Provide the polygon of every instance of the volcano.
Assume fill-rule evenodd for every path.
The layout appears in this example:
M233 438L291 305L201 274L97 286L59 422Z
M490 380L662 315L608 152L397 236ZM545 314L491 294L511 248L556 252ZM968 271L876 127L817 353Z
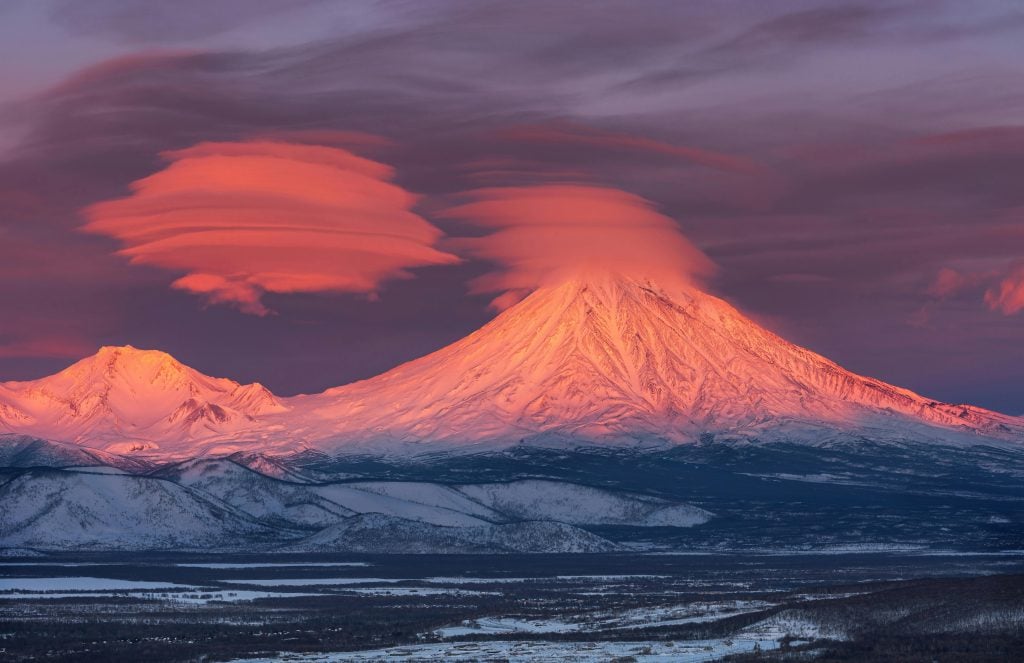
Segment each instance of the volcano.
M33 381L0 383L0 427L16 432L101 448L115 452L191 452L204 443L232 437L252 428L258 417L285 411L286 407L268 390L258 383L243 385L228 379L209 377L179 362L165 352L125 347L103 347L95 354L54 375Z
M849 371L762 328L726 302L686 284L667 288L648 280L605 276L575 279L539 289L476 332L447 347L371 379L293 400L303 419L297 427L322 447L338 449L356 440L465 443L510 443L522 440L559 439L582 442L683 443L713 437L816 441L852 436L884 439L982 437L1024 440L1024 421L967 405L948 405Z
M646 279L604 276L568 280L539 289L477 331L451 345L378 376L313 395L278 398L261 386L202 375L162 352L109 347L55 375L37 381L0 383L0 429L97 447L109 451L188 456L222 452L315 449L329 452L391 450L394 443L421 450L507 446L522 441L539 443L663 445L715 440L826 442L846 439L975 442L1024 440L1024 420L966 405L948 405L849 371L764 329L721 299L686 284L661 285Z

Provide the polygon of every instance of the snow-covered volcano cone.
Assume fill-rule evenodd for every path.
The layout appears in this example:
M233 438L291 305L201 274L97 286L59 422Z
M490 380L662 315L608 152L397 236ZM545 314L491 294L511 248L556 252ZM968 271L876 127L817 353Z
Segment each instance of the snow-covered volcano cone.
M303 399L301 407L310 439L320 438L328 449L356 441L391 440L450 443L509 442L547 437L592 442L689 442L707 433L763 439L825 440L838 435L904 437L964 434L1023 438L1020 420L971 407L940 404L904 389L855 374L762 328L724 301L685 284L666 288L648 280L604 276L573 279L539 289L474 333L449 346L376 377Z

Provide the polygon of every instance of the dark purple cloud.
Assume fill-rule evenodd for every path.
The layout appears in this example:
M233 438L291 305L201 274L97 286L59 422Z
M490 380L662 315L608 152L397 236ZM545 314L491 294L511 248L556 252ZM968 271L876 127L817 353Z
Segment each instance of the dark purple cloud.
M50 3L59 34L131 44L134 52L105 62L82 61L77 73L41 95L9 105L4 114L22 133L0 166L0 303L7 315L0 341L0 376L29 377L61 365L60 349L119 342L162 347L208 372L261 381L282 392L309 391L367 376L453 340L487 319L487 297L465 295L466 283L490 269L478 262L414 270L418 278L386 285L376 303L340 294L267 294L267 305L280 314L256 320L233 311L200 307L188 296L168 290L166 274L125 264L112 240L80 234L81 210L99 201L125 197L129 183L160 170L159 153L207 142L272 139L340 147L395 167L395 184L422 196L416 211L451 236L479 233L471 224L439 214L469 189L571 183L620 189L651 201L721 268L711 287L780 332L852 368L941 398L1024 412L1018 384L1024 377L1024 314L1012 312L1017 264L1024 256L1019 210L1024 208L1024 19L1015 4L934 2L539 2L354 3L346 20L317 2L221 2L176 3L177 13L140 2ZM29 343L42 327L49 342Z
M137 44L161 43L209 37L259 21L324 4L328 0L180 0L165 3L146 0L91 0L84 2L73 0L50 0L50 13L53 21L71 33L104 36Z

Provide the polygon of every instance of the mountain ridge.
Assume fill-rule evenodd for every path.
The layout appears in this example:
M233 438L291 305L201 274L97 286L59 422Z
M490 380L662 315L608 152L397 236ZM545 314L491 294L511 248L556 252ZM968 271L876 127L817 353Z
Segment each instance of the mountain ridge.
M461 340L377 376L314 394L279 398L262 386L206 376L160 351L110 346L54 375L33 381L0 383L0 430L77 443L111 452L177 456L303 450L411 453L433 447L454 449L515 444L521 441L591 444L679 444L717 436L731 439L820 441L840 437L1024 441L1024 420L971 406L946 404L850 371L761 327L723 300L688 285L605 275L567 280L540 288Z

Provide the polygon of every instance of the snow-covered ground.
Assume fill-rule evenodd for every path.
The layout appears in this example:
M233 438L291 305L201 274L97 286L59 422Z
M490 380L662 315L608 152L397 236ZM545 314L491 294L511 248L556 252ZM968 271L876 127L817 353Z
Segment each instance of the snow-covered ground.
M563 633L580 631L583 624L550 619L528 620L495 617L467 621L460 625L437 629L433 634L443 638L450 638L463 637L468 635L483 634L491 635L496 634L527 633Z
M340 593L367 596L387 596L400 597L433 596L500 596L499 592L480 591L454 588L406 587L356 587L343 589Z
M291 598L318 595L314 593L291 593L244 589L226 589L191 585L169 582L128 580L96 577L42 577L38 578L0 578L0 600L52 599L81 597L92 598L122 596L129 595L134 598L175 603L207 604L214 601L231 602L241 602L264 598Z
M372 661L435 662L440 660L451 662L505 661L511 663L521 663L557 661L572 663L606 662L621 657L631 657L639 663L698 663L714 661L727 655L753 651L756 646L763 650L778 648L778 643L772 639L756 637L744 637L731 639L676 642L564 642L518 641L456 642L403 646L384 649L309 655L281 653L272 658L240 659L232 663L330 663L354 661Z
M314 593L292 593L240 590L224 591L187 587L183 590L165 591L135 591L127 592L133 598L171 603L205 605L214 602L236 603L266 598L296 598L318 595ZM30 600L79 598L124 597L126 592L105 591L93 592L18 592L7 594L0 594L0 600Z
M273 568L298 567L303 568L336 567L367 567L371 565L366 562L310 562L308 563L185 563L177 564L176 566L187 568L230 569Z
M372 596L422 596L445 595L479 596L496 593L453 588L410 586L397 587L391 586L373 586L377 585L392 585L400 583L418 582L409 579L395 578L274 578L269 579L222 580L218 581L225 584L259 587L303 587L324 586L344 588L341 593Z
M121 591L171 589L180 590L189 589L188 586L167 582L157 582L126 580L92 577L47 577L43 578L0 578L0 591L7 591L12 590L30 592L65 591Z
M360 585L410 582L406 579L394 578L272 578L266 579L222 580L223 583L232 584L251 585L268 587L279 586L303 586L336 585Z
M544 581L544 578L532 577L468 577L451 576L447 577L432 577L423 579L424 582L435 584L500 584ZM622 574L620 575L564 575L556 576L552 579L560 581L601 582L612 582L630 580L644 580L668 578L670 576L658 575L632 574Z
M114 562L68 562L50 561L28 562L10 562L4 561L0 563L0 569L7 567L31 567L36 566L59 567L78 567L101 566L116 566L121 564Z
M786 636L790 636L802 641L812 641L816 639L826 638L836 640L842 640L847 638L847 634L840 629L826 627L806 617L796 610L788 610L770 617L745 628L740 632L741 636L767 638L778 640Z
M609 611L582 613L568 621L556 619L527 619L503 617L491 617L464 621L460 624L435 630L432 634L444 638L454 638L477 634L546 633L589 632L612 630L624 630L709 622L737 615L760 611L775 605L764 601L728 601L724 602L700 602L674 606L663 606L622 611Z

